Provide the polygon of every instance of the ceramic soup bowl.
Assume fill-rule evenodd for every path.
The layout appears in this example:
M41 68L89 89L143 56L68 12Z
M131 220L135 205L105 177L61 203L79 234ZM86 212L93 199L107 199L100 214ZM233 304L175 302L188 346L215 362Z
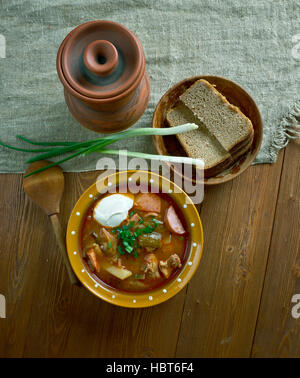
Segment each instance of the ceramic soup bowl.
M169 180L157 174L146 171L122 171L100 178L83 193L73 208L68 224L66 237L68 256L74 271L81 283L91 292L98 297L112 304L124 307L136 308L153 306L163 302L174 296L189 282L196 271L202 255L203 247L203 231L201 221L197 210L189 196L180 188ZM170 196L170 200L175 204L180 211L183 218L187 235L185 253L181 268L164 284L153 289L142 292L133 292L123 291L112 287L101 281L90 269L84 258L81 243L83 221L86 213L96 200L106 192L111 193L113 189L125 187L128 192L134 192L131 188L130 183L135 180L138 175L138 184L148 188L155 188L166 196Z

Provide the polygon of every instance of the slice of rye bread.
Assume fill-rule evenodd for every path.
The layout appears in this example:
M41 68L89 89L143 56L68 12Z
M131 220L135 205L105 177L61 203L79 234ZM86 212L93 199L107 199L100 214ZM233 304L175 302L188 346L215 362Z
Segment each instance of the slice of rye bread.
M213 167L207 171L204 171L204 177L206 178L215 176L219 174L225 170L231 167L243 156L248 152L252 144L253 138L253 134L252 137L247 138L244 142L239 144L239 148L236 148L230 159L228 159L215 167Z
M184 104L180 103L178 105L167 112L167 120L170 126L172 127L188 123L196 123L199 129L176 135L178 139L188 156L194 158L203 159L205 164L205 170L212 168L226 160L231 158L230 154L224 149L218 141L193 114Z
M175 126L186 123L195 123L199 125L198 129L182 134L178 134L177 137L188 156L195 158L202 158L205 163L204 175L206 178L214 176L220 173L225 169L234 164L236 160L246 153L252 144L253 136L253 132L251 132L247 138L234 146L230 153L227 153L217 140L193 114L182 102L178 105L167 112L167 120L170 126Z
M197 81L180 96L180 99L206 127L212 135L214 135L227 152L230 152L237 144L246 140L253 131L252 122L243 114L239 108L229 103L227 99L219 92L215 88L215 87L205 80L201 79Z

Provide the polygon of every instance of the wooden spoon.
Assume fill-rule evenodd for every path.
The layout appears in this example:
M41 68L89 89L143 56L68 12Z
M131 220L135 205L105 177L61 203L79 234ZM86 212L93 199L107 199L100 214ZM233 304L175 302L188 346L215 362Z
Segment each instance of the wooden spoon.
M24 179L24 189L27 195L40 207L41 207L50 218L55 234L70 280L72 284L79 284L79 282L71 267L68 257L65 245L65 240L58 216L60 209L60 202L64 188L64 176L60 166L55 166ZM25 173L27 174L52 163L48 161L39 161L30 165Z

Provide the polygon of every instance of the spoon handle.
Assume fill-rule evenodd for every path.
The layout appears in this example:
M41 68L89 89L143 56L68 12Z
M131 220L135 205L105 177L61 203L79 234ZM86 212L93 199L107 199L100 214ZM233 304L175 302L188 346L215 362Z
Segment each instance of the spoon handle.
M55 234L57 242L61 252L61 254L63 258L71 284L75 284L79 285L79 282L72 268L69 260L68 257L65 245L65 243L61 226L57 213L50 216L50 217Z

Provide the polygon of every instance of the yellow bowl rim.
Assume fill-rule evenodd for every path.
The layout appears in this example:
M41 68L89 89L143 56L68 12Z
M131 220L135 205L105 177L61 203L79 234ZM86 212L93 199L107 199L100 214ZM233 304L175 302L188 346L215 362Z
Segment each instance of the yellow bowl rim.
M76 275L82 284L93 294L109 303L123 307L136 308L149 307L163 302L177 294L190 280L195 273L197 269L201 259L203 251L203 229L200 217L196 208L189 196L177 185L173 182L162 176L152 172L146 171L128 170L130 171L119 171L101 178L91 185L80 197L76 203L71 213L68 223L66 235L66 241L68 256L72 267ZM113 288L102 285L100 280L96 280L88 270L81 256L80 247L80 231L84 214L94 201L98 199L101 194L98 190L100 184L100 190L106 187L118 187L118 185L130 180L130 175L138 173L143 181L147 177L147 182L159 187L159 190L169 190L166 191L182 210L189 228L189 232L190 236L188 257L184 265L177 275L165 285L150 291L141 293L125 292L119 291ZM107 186L103 185L106 180Z

